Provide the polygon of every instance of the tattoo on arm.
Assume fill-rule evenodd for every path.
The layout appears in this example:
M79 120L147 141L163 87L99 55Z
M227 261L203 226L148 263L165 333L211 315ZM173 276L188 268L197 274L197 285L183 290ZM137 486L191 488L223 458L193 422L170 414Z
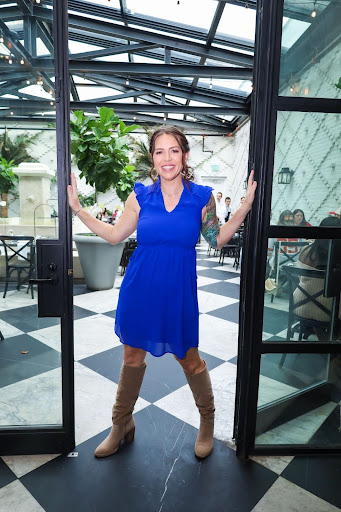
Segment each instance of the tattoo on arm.
M213 247L217 247L217 238L219 234L220 229L218 221L216 214L216 208L215 199L211 193L210 199L206 206L207 213L206 220L202 222L201 231L204 237L209 244Z

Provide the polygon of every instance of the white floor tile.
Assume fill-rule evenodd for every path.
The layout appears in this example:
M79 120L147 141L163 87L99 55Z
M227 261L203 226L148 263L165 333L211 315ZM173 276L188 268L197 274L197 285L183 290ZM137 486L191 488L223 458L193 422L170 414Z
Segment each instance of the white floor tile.
M267 492L253 509L252 512L320 512L336 512L340 509L336 507L281 477L279 477Z
M62 400L61 377L61 369L57 368L46 372L1 388L0 389L0 401L1 405L0 426L54 425L62 425Z
M16 476L19 478L50 461L57 457L60 454L49 454L45 455L26 455L6 456L2 456L2 458ZM0 510L1 508L1 501L0 503Z
M23 334L23 332L12 325L0 319L0 330L5 339L22 334Z
M111 426L111 413L117 390L117 384L84 366L76 361L75 366L75 425L76 445L80 444L101 432ZM134 410L136 413L150 404L140 397L137 401Z
M226 278L225 282L235 284L240 285L240 277L235 277L237 278L227 279Z
M337 403L329 402L313 410L268 431L256 437L255 443L261 445L272 444L276 445L287 444L291 445L308 443L311 438L321 426L337 405Z
M50 327L29 332L28 334L43 343L44 343L51 348L61 353L61 329L60 325L56 325Z
M233 432L234 412L235 391L236 365L228 363L224 363L210 372L215 399L215 438L219 439L234 447L232 439ZM183 421L188 423L197 428L199 428L200 419L190 388L186 385L154 403L157 406Z
M217 357L226 361L237 355L238 349L238 324L209 315L203 314L199 316L199 349L213 356Z
M87 294L79 295L74 297L74 304L85 309L99 313L104 313L116 309L119 293L118 289L113 288L109 290L98 291Z
M252 456L249 458L265 467L278 474L281 474L294 458L293 456L278 456L280 455L268 456L263 455L259 456Z
M25 512L44 512L44 510L31 494L26 488L19 480L15 480L15 481L0 489L0 509L4 512L12 512L16 511Z
M77 320L74 323L75 358L76 361L91 356L120 345L121 343L115 333L114 328L115 321L113 318L99 314L96 315Z
M204 291L199 289L198 292L199 312L205 313L227 306L238 302L238 299L231 298Z
M197 279L197 286L199 287L204 286L215 283L219 282L221 280L202 276L198 276Z
M298 388L291 386L274 379L261 375L260 374L259 383L258 406L260 406L274 401L284 397L287 397L298 390Z
M37 304L37 292L34 293L34 299L32 299L30 293L26 294L26 289L22 288L20 291L16 290L12 290L7 293L5 299L1 298L0 303L0 311L4 311L33 305Z

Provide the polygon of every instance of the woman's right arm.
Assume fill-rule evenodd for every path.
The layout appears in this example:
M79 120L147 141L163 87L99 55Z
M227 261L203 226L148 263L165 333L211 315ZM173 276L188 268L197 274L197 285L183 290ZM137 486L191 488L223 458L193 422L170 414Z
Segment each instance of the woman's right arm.
M121 216L115 225L111 225L97 219L92 215L81 207L78 196L76 181L74 174L71 172L71 184L67 188L69 203L70 206L84 224L93 232L113 245L122 242L136 230L139 213L140 208L137 201L135 192L132 192L129 196L125 204L125 208Z

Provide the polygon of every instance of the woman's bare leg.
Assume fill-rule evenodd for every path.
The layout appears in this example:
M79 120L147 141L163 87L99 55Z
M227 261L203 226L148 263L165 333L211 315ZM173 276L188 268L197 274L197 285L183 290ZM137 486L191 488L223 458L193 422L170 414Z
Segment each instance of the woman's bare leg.
M140 367L144 364L146 353L146 351L142 349L132 347L128 345L124 345L124 353L123 360L125 365L135 367Z
M185 372L191 375L194 375L203 371L206 365L204 361L201 358L199 354L198 348L191 347L187 352L184 358L180 359L174 354L175 359L179 362Z

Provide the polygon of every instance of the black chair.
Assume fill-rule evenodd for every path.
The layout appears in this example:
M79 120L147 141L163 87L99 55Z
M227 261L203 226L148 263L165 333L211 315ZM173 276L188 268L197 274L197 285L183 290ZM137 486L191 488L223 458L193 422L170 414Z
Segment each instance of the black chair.
M225 256L234 258L233 266L238 270L240 261L240 255L243 243L243 228L239 228L235 234L221 250L220 254L219 263L221 265L223 265Z
M299 251L298 249L309 244L307 241L293 241L279 240L274 243L274 264L272 269L269 274L269 277L274 278L277 286L278 287L283 276L282 271L283 265L291 264L296 262ZM275 294L271 294L271 302L273 302Z
M5 254L6 266L5 288L3 298L5 298L7 293L8 287L12 274L16 272L17 276L17 290L20 290L21 286L29 281L33 277L35 269L35 259L34 236L0 236L0 241L3 245ZM34 297L33 284L28 284L27 292L31 290L32 300Z
M121 269L121 276L124 275L129 262L130 258L132 255L137 246L137 241L135 240L128 240L125 244L122 255L120 263Z

